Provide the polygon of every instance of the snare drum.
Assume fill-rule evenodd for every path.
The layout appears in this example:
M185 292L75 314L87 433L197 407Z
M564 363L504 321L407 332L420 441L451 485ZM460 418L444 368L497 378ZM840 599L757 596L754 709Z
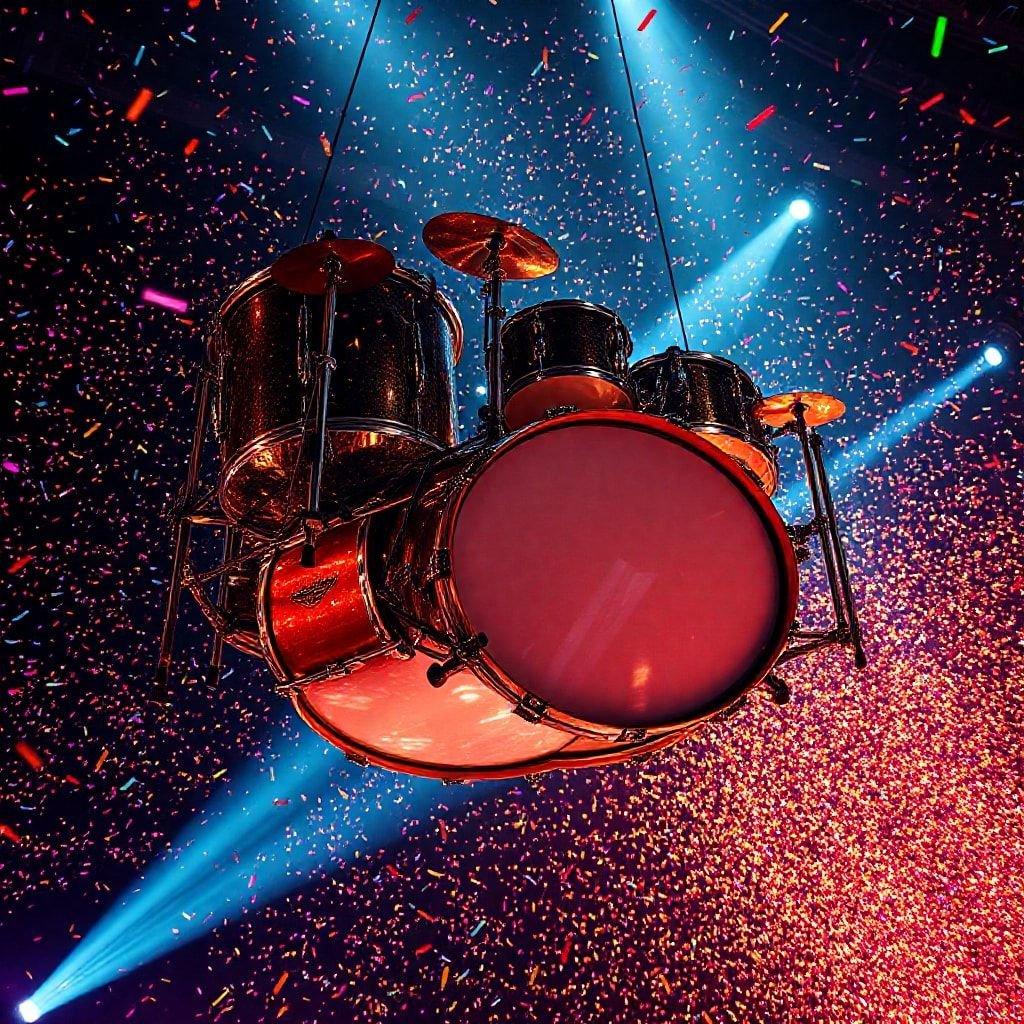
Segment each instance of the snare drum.
M450 779L493 778L522 775L558 767L576 767L609 763L664 747L682 737L682 731L649 739L628 738L614 743L573 736L554 726L523 720L507 700L467 668L455 674L441 690L428 685L426 671L434 659L403 647L376 596L385 560L377 540L388 537L395 524L383 515L328 528L319 539L316 568L301 567L298 542L281 550L265 563L260 574L258 616L264 654L278 679L288 687L295 709L308 725L354 758L398 771Z
M764 424L754 415L754 408L763 396L749 376L736 364L717 356L705 353L685 352L674 345L665 352L642 359L629 371L640 411L668 419L698 433L746 469L769 496L775 492L778 481L777 453Z
M357 504L374 493L380 483L424 454L456 443L453 368L462 347L462 327L456 311L431 282L410 270L398 268L380 284L363 292L338 296L333 351L336 368L331 377L323 480L324 510ZM303 453L303 425L312 414L309 405L322 321L322 299L292 292L275 283L265 269L238 287L221 307L212 356L220 364L215 423L223 458L218 500L231 521L260 534L272 534L305 508L310 462Z
M468 655L470 667L521 718L602 741L636 741L693 724L729 705L766 674L786 643L797 603L797 566L786 528L765 494L735 461L700 436L663 419L636 413L607 411L563 415L534 424L492 445L471 445L442 457L388 543L396 547L387 587L413 620L430 627L410 638L430 650L431 634L478 642L478 653Z
M501 339L503 417L509 428L513 430L543 418L552 409L568 406L578 410L601 409L633 409L634 401L628 378L628 358L632 351L632 343L627 329L617 314L605 307L577 300L554 300L521 310L503 324Z

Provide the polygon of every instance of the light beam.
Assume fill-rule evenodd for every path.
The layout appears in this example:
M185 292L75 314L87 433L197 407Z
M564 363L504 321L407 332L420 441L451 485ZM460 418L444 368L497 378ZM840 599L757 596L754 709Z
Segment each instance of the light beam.
M293 722L288 722L256 766L243 771L237 784L230 783L106 915L18 1010L25 1021L32 1020L206 934L255 907L309 882L326 866L395 841L405 820L423 817L437 801L442 784L434 780L392 776L376 770L355 768L312 732L303 731L296 743ZM474 788L473 796L494 789L492 784ZM447 790L444 803L452 805L452 790Z

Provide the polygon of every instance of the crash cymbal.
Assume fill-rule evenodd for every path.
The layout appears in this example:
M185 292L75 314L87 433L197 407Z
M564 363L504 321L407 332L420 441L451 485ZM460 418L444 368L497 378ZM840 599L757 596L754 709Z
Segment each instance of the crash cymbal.
M467 274L484 279L489 276L484 266L489 254L488 244L496 231L501 233L504 242L499 254L501 269L506 280L528 280L548 275L558 268L559 256L541 237L521 225L484 215L468 212L451 212L435 216L424 226L423 240L429 250L448 266Z
M322 238L294 249L279 257L271 267L272 279L289 290L312 295L323 294L327 286L325 262L333 256L340 264L339 282L337 290L339 294L349 294L370 288L384 280L395 268L394 256L386 249L375 243L360 239L338 238L326 234Z
M846 406L839 398L819 391L796 391L768 396L754 406L754 414L769 427L782 427L796 421L794 408L798 402L804 406L804 419L807 426L814 427L824 425L840 418L845 414Z

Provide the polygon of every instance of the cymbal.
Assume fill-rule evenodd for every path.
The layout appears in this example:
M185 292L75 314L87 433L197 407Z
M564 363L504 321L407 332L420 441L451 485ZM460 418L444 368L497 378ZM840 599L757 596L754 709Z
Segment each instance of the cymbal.
M483 268L489 254L488 244L496 232L500 232L504 243L499 253L500 266L506 280L527 280L545 276L558 269L559 257L547 242L522 225L471 212L451 212L435 216L424 227L423 240L429 250L445 264L471 276L485 279L490 275Z
M324 294L327 286L325 263L331 256L339 261L340 269L337 290L338 294L349 294L369 289L382 281L393 271L395 264L392 254L385 248L375 243L359 239L341 238L326 235L316 241L302 245L280 256L272 265L271 274L274 281L290 290L311 295Z
M758 402L754 409L754 414L767 425L773 427L782 427L796 421L794 406L798 403L804 405L804 420L808 427L820 426L838 419L845 414L846 406L839 398L819 391L795 391L769 396Z

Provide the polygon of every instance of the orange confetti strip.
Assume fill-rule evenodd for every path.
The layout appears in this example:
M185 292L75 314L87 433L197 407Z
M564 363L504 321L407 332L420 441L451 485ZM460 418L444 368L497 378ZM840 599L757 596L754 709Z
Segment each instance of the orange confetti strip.
M11 827L3 823L0 823L0 835L9 839L15 843L20 843L22 840L22 836Z
M976 124L976 118L968 111L964 108L959 108L959 114L962 120L968 125L972 125Z
M289 971L284 971L280 976L271 993L275 996L278 995L289 978Z
M43 761L34 748L24 741L18 741L15 745L15 751L32 769L38 771L42 769L43 765Z
M789 11L784 11L768 29L768 33L772 34L789 18Z
M907 341L901 341L900 345L914 356L918 355L920 350L919 347Z
M125 114L126 119L130 122L137 122L155 94L149 88L142 88Z
M440 988L443 992L447 984L450 972L450 968L449 965L445 964L442 970L440 984Z
M84 10L80 11L81 16L87 23L91 25L95 25L95 20L88 11Z
M420 956L430 951L433 947L433 943L426 943L416 948L415 953L416 956Z
M109 755L108 749L104 748L96 762L93 771L99 771Z

